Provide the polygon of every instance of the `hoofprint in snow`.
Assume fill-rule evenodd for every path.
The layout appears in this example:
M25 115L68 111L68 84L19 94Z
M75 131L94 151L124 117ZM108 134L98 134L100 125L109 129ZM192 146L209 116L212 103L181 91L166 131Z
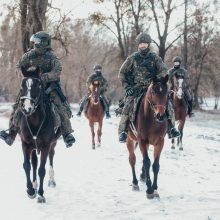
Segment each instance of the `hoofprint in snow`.
M184 151L171 150L171 142L167 138L161 156L158 189L161 198L150 200L146 198L146 189L145 184L139 181L140 191L136 192L132 191L132 177L131 170L128 160L128 153L125 144L118 144L117 128L119 119L113 116L110 120L104 120L102 143L102 147L92 151L90 130L86 118L74 116L71 121L74 129L77 142L72 148L66 149L62 139L58 141L54 162L55 178L57 184L56 188L49 188L47 184L49 177L49 165L47 165L47 172L45 180L45 195L47 203L42 205L28 198L26 194L26 180L23 168L23 156L19 136L11 148L0 141L0 186L1 204L0 219L9 220L20 219L24 220L28 219L35 220L43 219L52 220L70 219L79 220L89 219L93 220L143 220L147 219L166 220L220 220L220 171L219 167L220 161L220 114L213 114L198 112L193 119L187 120L184 132L183 143ZM0 129L7 129L10 105L0 105ZM141 171L142 159L138 148L136 152L137 160L136 169L138 177ZM152 147L149 152L153 162Z

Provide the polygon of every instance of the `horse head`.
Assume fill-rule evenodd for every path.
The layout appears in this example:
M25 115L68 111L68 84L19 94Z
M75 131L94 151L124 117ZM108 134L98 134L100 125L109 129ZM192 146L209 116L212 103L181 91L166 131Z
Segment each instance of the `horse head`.
M99 103L100 91L100 82L98 81L93 81L90 86L91 96L91 98L94 104L98 104Z
M148 103L149 103L152 110L153 110L154 114L155 117L158 122L162 122L165 120L166 116L166 109L168 97L168 84L167 86L168 79L168 75L167 75L164 77L158 78L154 77L151 84L148 89Z
M34 113L39 104L41 100L41 97L43 85L41 79L39 78L40 76L40 69L37 67L31 67L26 70L23 68L22 67L22 72L24 76L24 77L21 84L20 93L20 101L19 99L20 108L23 113L24 114L28 116Z
M184 79L182 78L175 78L174 81L174 92L175 92L178 99L182 99L184 96Z

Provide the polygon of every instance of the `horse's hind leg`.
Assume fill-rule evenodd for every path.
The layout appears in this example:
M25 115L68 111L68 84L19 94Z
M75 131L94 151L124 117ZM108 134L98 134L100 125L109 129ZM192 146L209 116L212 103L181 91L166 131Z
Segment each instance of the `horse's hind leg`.
M128 137L127 146L127 148L129 152L129 162L131 166L132 170L133 181L132 182L132 188L134 191L138 191L139 190L138 181L136 177L135 167L136 161L136 157L134 153L134 144L132 140Z
M38 184L37 183L37 170L38 160L36 152L36 150L34 150L32 151L31 160L33 171L33 187L37 193Z
M23 143L22 142L22 146L24 157L23 167L25 171L27 183L26 185L27 187L27 191L28 197L32 199L36 197L36 192L31 181L30 174L31 167L30 160L31 152L32 150L30 146L28 146Z
M92 137L92 149L95 149L95 137L94 126L94 122L91 122L90 120L89 124L91 129Z
M98 128L97 133L98 141L97 146L100 147L101 146L101 142L102 130L102 119L98 124Z
M40 183L38 191L38 203L45 203L46 201L44 195L43 197L44 192L43 187L44 179L46 172L45 166L46 164L48 153L48 149L43 149L41 152L41 157L40 166L38 170L39 180L40 178Z
M56 183L54 179L54 173L53 164L53 160L55 152L55 148L54 150L56 143L55 143L51 145L49 153L49 160L50 164L49 173L49 177L48 186L53 188L56 187Z

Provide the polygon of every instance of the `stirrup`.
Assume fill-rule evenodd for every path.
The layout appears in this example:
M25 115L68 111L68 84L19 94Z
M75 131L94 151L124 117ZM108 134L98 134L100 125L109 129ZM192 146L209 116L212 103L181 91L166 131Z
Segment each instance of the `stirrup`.
M0 139L4 140L6 144L8 144L10 146L13 144L14 140L11 136L10 134L3 130L1 131L0 132Z
M172 127L168 133L168 137L169 139L173 138L177 138L181 136L180 132L173 127L173 129Z
M120 133L119 136L119 142L121 143L125 143L127 140L127 136L128 136L127 132L124 132L124 131Z
M67 148L71 147L73 144L74 142L75 144L75 139L73 135L70 133L68 134L64 136L63 135L64 141L65 143Z

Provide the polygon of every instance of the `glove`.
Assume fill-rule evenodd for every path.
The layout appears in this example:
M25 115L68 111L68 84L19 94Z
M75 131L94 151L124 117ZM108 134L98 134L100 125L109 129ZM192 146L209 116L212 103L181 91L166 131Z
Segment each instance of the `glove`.
M134 92L133 88L129 87L127 87L125 94L126 92L126 96L131 96L135 93Z
M43 73L41 76L42 81L46 83L49 81L48 76L48 74L47 73Z

